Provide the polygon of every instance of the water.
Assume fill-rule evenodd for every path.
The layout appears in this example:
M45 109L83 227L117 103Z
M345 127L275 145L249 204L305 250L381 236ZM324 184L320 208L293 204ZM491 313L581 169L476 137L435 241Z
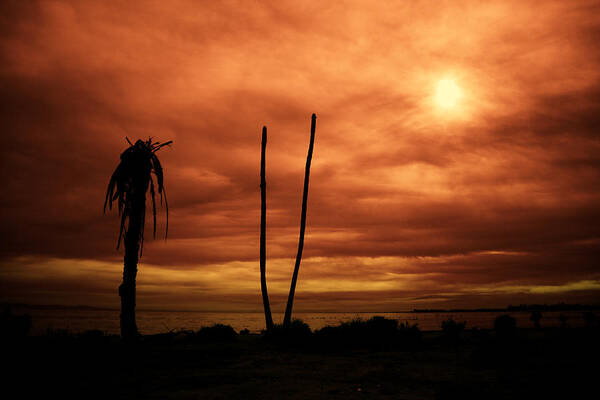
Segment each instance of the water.
M163 333L172 330L197 330L201 327L219 323L232 326L236 331L247 329L251 332L258 333L265 327L264 313L199 312L163 311L137 311L137 321L140 331L145 334ZM335 313L312 313L298 312L293 315L309 324L313 330L329 325L334 325L357 318L367 319L376 315L418 325L423 330L439 330L442 322L449 318L467 322L466 328L492 328L494 319L502 313L498 312L436 313L359 313L355 312ZM14 313L27 313L32 317L33 327L33 334L43 334L48 329L66 329L72 332L81 332L87 330L98 329L114 335L119 333L119 310L71 309L41 309L20 307L12 309ZM559 314L568 316L568 325L574 327L584 326L583 311L571 312L544 312L541 322L542 327L560 327ZM512 312L508 314L516 318L518 327L532 327L529 312ZM273 318L276 323L282 321L283 314L274 313Z

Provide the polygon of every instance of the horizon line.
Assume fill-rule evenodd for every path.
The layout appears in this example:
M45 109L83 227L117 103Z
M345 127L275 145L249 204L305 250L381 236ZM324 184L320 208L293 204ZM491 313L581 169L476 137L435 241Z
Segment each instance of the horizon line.
M397 310L389 311L379 310L357 311L314 310L299 310L294 313L299 314L304 314L308 313L319 314L375 314L379 313L386 314L442 313L455 312L490 312L513 311L529 311L536 308L558 308L562 307L580 309L600 309L600 304L558 303L553 304L530 304L508 305L504 307L453 308L442 309L432 308L415 308L411 310ZM100 306L78 305L48 304L37 304L19 303L1 302L0 307L4 308L17 307L37 309L70 309L104 311L112 311L119 312L120 308L115 308ZM168 312L213 313L250 313L263 314L264 310L208 310L188 309L140 308L136 311L143 312ZM284 314L284 311L277 311L272 314Z

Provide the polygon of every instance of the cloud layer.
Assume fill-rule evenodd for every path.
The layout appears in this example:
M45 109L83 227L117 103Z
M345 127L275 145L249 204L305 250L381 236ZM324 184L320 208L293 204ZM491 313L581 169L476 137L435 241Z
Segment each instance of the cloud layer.
M503 305L520 301L594 301L598 298L600 227L600 67L598 2L487 2L391 2L373 7L355 1L324 8L313 2L277 2L200 4L186 1L130 6L115 2L3 2L0 20L0 119L4 130L0 173L5 190L0 202L3 300L37 303L117 304L112 288L118 283L120 253L115 251L118 217L101 213L105 187L128 138L174 139L173 148L161 150L171 214L169 241L146 242L142 268L153 272L140 276L140 306L218 309L260 309L258 285L259 166L260 128L268 125L269 143L267 151L269 279L276 304L285 297L296 246L310 113L317 112L317 136L311 178L305 258L300 275L297 306L306 309L404 309L416 305ZM459 103L449 111L435 106L435 86L440 79L452 79L464 93ZM155 285L179 290L154 291ZM113 275L99 273L103 264ZM74 270L84 272L73 281Z

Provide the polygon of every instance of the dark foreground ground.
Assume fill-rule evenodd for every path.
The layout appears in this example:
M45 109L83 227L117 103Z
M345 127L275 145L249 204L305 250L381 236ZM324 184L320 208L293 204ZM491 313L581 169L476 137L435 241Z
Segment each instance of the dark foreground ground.
M494 332L463 331L459 340L450 340L440 332L424 332L421 340L404 343L380 341L350 344L333 341L316 343L311 337L291 343L281 340L267 340L257 335L239 335L224 341L172 334L147 337L139 344L127 347L116 337L92 333L77 337L58 333L41 337L27 337L2 344L2 362L9 372L3 373L3 391L8 394L11 386L18 391L9 398L29 398L33 393L49 399L73 398L240 399L438 399L599 398L599 345L597 328L577 329L521 329L512 337L499 339Z

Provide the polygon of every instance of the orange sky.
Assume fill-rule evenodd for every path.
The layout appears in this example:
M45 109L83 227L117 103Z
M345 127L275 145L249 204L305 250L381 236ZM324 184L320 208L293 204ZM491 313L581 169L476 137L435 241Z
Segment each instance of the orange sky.
M324 9L323 1L229 2L156 1L134 6L119 2L5 1L0 7L0 121L3 127L0 268L0 301L117 307L122 255L115 250L119 219L114 214L102 215L105 186L126 144L123 137L175 140L171 149L160 150L171 211L169 241L146 241L138 279L138 307L210 310L261 310L258 261L260 128L268 125L268 280L274 311L283 311L297 245L303 177L311 112L319 115L309 195L307 232L295 310L384 311L431 307L484 307L529 302L598 302L600 291L600 22L598 1L492 2L466 1L383 2L345 1ZM456 102L442 107L436 100L439 82L450 82L460 91Z

